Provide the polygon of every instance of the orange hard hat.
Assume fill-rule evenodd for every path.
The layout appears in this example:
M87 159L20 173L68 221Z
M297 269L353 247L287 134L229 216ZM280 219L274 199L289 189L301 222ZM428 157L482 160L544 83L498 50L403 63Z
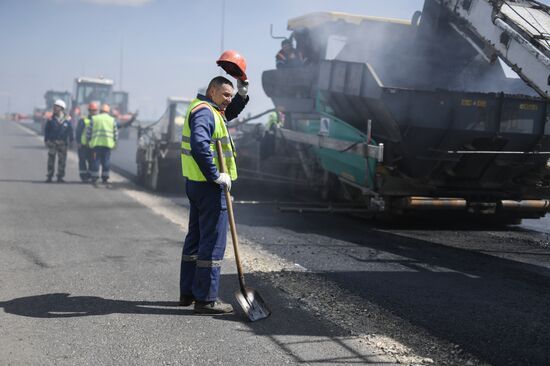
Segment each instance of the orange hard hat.
M228 74L234 77L243 81L247 79L246 72L246 61L242 55L236 51L232 50L224 51L216 62L218 66L222 67Z
M107 104L102 104L101 108L101 112L108 113L110 112L110 106Z
M98 109L98 104L95 102L90 102L88 106L88 110L93 111L97 111Z

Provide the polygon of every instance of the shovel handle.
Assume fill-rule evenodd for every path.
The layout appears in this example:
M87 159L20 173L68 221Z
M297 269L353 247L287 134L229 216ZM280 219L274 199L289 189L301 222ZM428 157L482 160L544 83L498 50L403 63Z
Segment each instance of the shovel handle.
M229 222L235 257L239 281L240 286L243 293L245 292L245 287L244 276L239 253L238 237L237 234L236 227L233 210L232 202L229 190L227 186L223 186L226 202L228 214L228 218ZM224 159L222 146L220 140L216 140L216 147L220 169L222 173L227 173L227 169L225 159Z

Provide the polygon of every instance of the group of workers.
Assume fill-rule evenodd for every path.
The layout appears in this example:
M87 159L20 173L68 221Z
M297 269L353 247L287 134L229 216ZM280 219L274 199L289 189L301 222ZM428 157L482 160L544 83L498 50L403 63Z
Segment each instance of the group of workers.
M109 187L110 163L111 150L115 148L118 140L118 126L114 117L110 115L110 106L106 104L101 105L101 111L97 102L91 102L88 106L88 115L79 120L76 129L76 136L74 136L72 124L66 113L66 103L61 100L56 100L54 104L52 118L46 122L44 140L48 150L47 177L46 182L52 182L55 170L55 161L57 156L58 165L57 174L57 182L63 183L64 181L67 151L72 145L75 138L78 147L79 173L82 182L90 182L97 187L100 176L103 183ZM126 124L132 124L133 119ZM99 172L101 166L101 176Z

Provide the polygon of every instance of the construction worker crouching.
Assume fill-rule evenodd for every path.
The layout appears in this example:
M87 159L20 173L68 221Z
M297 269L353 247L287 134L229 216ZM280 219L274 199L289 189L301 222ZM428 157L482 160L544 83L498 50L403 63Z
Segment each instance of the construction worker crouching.
M224 314L233 312L232 306L219 300L218 296L221 262L224 256L228 226L227 208L224 196L223 186L231 187L231 182L237 178L234 146L226 125L227 121L236 117L243 110L249 99L247 95L248 81L238 81L238 94L233 98L233 84L227 79L221 76L210 80L205 96L200 94L190 103L182 133L182 151L181 160L183 177L186 177L186 191L190 204L188 233L184 242L181 265L180 280L180 305L188 306L195 302L194 312L205 314ZM225 160L229 173L220 173L218 158L216 152L216 140L221 140Z
M101 164L101 174L102 182L109 186L110 162L111 150L115 148L118 138L118 129L115 119L109 114L110 108L106 103L101 106L101 114L93 115L90 119L90 123L86 131L86 137L89 142L89 146L92 152L91 177L92 182L96 187L99 177L99 169Z
M44 139L45 143L48 148L47 177L46 182L51 182L54 174L56 154L58 158L57 181L61 183L65 182L63 178L65 174L67 151L73 140L73 131L72 126L65 113L66 105L64 101L59 99L54 102L52 118L46 122L44 134Z
M79 171L80 177L82 182L87 182L91 177L91 173L92 157L91 150L89 146L88 139L86 135L86 131L90 123L91 118L98 113L98 103L94 102L90 102L88 106L88 117L85 117L79 120L76 129L76 138L78 150L79 167Z

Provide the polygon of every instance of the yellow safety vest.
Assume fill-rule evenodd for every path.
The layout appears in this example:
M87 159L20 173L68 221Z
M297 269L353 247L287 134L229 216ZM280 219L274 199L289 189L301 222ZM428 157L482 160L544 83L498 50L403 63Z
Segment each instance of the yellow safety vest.
M114 137L115 133L115 119L107 113L102 113L92 117L93 122L91 139L89 144L91 148L98 147L106 147L112 149L116 146Z
M221 171L218 160L216 145L216 140L220 140L222 145L223 154L231 180L237 180L237 172L235 158L236 155L234 150L232 141L226 126L224 119L218 110L214 108L208 103L199 99L193 100L188 108L182 132L181 155L182 175L188 179L194 181L206 181L205 177L191 154L191 148L190 141L191 131L189 125L189 119L192 110L200 104L204 104L210 109L213 114L215 122L215 127L210 146L212 153L214 162L219 171Z
M84 129L81 135L80 142L82 146L87 146L88 142L86 135L86 132L90 124L90 118L86 117L84 117L83 120L85 127L84 125Z

